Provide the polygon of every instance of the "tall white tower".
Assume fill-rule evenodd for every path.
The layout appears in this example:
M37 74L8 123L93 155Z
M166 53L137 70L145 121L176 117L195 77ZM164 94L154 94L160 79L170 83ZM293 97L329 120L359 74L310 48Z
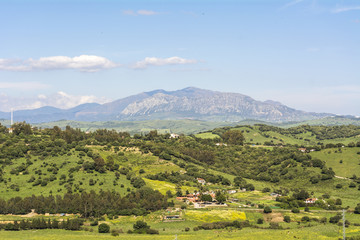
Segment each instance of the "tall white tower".
M11 108L11 120L10 129L12 127L13 123L13 108Z
M12 127L13 125L13 108L11 108L11 122L9 130L9 133L12 133L13 131Z

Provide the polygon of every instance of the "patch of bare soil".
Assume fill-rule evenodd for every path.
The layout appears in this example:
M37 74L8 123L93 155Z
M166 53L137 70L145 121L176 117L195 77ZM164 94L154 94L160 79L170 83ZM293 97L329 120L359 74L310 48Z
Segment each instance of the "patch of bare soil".
M276 223L283 222L283 217L282 213L271 213L267 214L264 214L264 217L265 221L270 222L274 222Z

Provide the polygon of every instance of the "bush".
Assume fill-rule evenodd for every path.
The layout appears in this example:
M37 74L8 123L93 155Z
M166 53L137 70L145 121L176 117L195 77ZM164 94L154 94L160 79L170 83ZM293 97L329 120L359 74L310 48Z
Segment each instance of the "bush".
M267 214L268 213L272 213L272 209L268 206L266 206L263 211L263 212Z
M337 189L341 189L342 188L342 184L337 184L336 187Z
M290 223L291 221L291 220L290 216L284 216L284 220L283 218L284 222Z
M91 221L90 226L98 226L98 221L96 220L92 222Z
M304 222L309 222L310 220L311 219L307 216L305 216L301 218L301 221Z
M269 228L272 229L281 229L282 227L277 223L271 222Z
M356 204L358 205L355 207L354 213L356 214L360 214L360 204Z
M150 229L146 229L146 233L149 234L159 234L159 231L154 229L152 229L148 228Z
M110 231L110 226L108 224L104 223L103 223L99 225L98 228L98 232L101 233L109 233Z
M263 224L264 220L262 218L258 218L260 219L257 219L257 224Z
M190 231L190 229L191 228L187 227L185 229L186 232Z
M300 210L298 208L294 208L290 211L293 213L300 213Z

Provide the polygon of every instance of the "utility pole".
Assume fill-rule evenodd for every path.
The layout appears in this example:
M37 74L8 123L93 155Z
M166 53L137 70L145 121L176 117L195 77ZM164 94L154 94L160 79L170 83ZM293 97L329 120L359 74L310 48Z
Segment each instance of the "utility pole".
M346 236L345 223L345 209L343 209L343 240L346 240Z

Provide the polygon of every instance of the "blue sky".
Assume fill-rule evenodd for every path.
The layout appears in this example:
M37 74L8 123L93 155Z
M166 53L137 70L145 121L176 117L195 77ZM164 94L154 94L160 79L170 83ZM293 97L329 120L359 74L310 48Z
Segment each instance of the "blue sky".
M155 89L176 90L191 86L213 90L242 93L258 100L272 99L301 110L342 114L360 115L360 0L290 0L186 1L146 1L74 0L70 1L10 0L0 0L0 110L7 111L11 108L31 108L49 105L65 108L81 103L94 101L104 102Z

